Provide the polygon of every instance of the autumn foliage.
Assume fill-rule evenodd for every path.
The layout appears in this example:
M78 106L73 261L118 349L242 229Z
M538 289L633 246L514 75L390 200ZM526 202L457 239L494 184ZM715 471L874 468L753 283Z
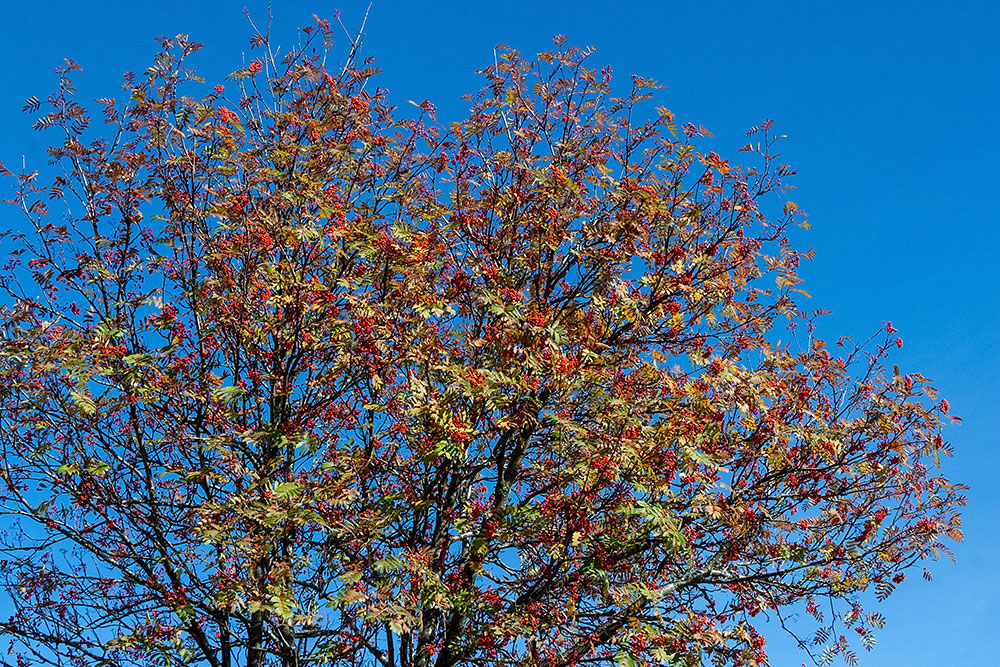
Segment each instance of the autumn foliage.
M27 105L55 143L43 173L6 174L23 220L2 239L9 258L0 273L0 512L3 516L0 579L8 597L0 633L24 664L133 665L381 665L387 667L764 664L763 622L797 614L806 649L821 661L872 644L883 617L862 606L888 595L910 567L946 552L942 539L960 539L960 488L936 475L947 408L923 377L883 365L897 338L890 324L865 345L823 343L801 305L796 268L803 257L786 239L786 228L805 218L777 195L790 171L774 161L771 123L751 130L745 168L695 146L705 132L645 103L657 86L636 76L617 94L609 68L591 67L592 54L562 44L532 59L502 48L465 120L444 127L429 102L396 110L378 85L374 65L353 58L334 68L329 23L305 29L301 47L277 58L266 35L254 34L252 59L213 89L188 64L198 46L183 36L165 40L152 68L126 78L123 99L98 99L98 125L74 98L72 61L61 69L57 92Z

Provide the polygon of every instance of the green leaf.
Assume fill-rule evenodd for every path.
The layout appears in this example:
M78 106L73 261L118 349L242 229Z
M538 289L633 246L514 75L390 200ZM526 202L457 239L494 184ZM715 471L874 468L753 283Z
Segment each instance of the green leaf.
M712 455L707 454L691 447L685 447L684 452L687 457L694 462L709 466L715 469L723 469L717 457Z
M79 410L87 416L91 416L95 414L96 410L96 402L89 394L78 391L74 391L70 393L70 398Z
M93 475L102 475L110 469L110 465L108 463L98 460L93 460L87 464L86 469L87 472Z
M191 471L186 473L183 477L184 481L198 481L202 479L208 475L212 471L208 468L202 468L202 469Z
M624 650L619 650L615 655L615 663L623 667L636 667L638 665L631 654Z
M124 357L123 360L127 365L133 366L142 365L152 360L152 356L145 353L138 353L130 355Z
M300 484L293 482L284 482L277 485L274 489L273 494L278 497L285 498L297 495L301 492L302 488Z
M378 572L390 572L402 569L404 562L402 558L395 556L389 556L384 559L377 561L373 564L373 568Z
M234 386L223 386L212 391L212 398L220 401L229 402L242 395L244 392L241 388Z
M102 321L95 327L94 332L98 339L112 341L122 337L124 331L107 320Z

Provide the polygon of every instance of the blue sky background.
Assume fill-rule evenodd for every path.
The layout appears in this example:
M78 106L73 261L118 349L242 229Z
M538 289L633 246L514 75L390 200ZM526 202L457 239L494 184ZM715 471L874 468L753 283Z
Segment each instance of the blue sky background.
M815 247L818 258L801 269L812 299L808 306L834 311L821 321L819 334L831 340L842 334L863 338L891 319L906 343L893 359L906 372L918 371L932 378L964 423L945 432L957 455L944 464L947 475L972 487L966 515L966 542L956 546L957 564L939 563L929 584L912 574L882 608L889 622L862 664L888 667L954 664L993 666L1000 654L1000 562L1000 511L996 376L1000 375L1000 343L997 289L1000 175L1000 52L994 43L1000 5L990 2L617 2L434 2L374 0L366 28L365 54L376 56L384 72L378 80L397 105L429 98L443 123L461 118L467 107L458 98L481 85L474 71L492 63L494 45L502 41L530 54L550 47L553 34L564 33L574 45L595 45L594 64L611 64L621 81L635 72L668 86L657 101L675 112L679 121L704 125L716 136L708 146L735 161L746 129L769 117L788 138L781 144L783 159L799 171L791 198L808 211L813 228L793 235L800 248ZM6 48L0 71L0 160L15 168L22 158L41 167L46 136L30 131L31 118L19 111L26 96L44 97L57 83L52 69L68 56L85 68L76 78L83 99L119 94L120 72L145 69L155 51L154 36L183 32L206 45L195 63L212 84L250 56L243 6L266 22L266 1L189 0L5 2L0 3L0 41ZM368 1L313 2L273 0L276 43L293 41L296 28L339 7L349 28L359 26ZM780 635L769 635L774 666L797 665L803 661ZM11 223L16 213L0 211L1 228Z

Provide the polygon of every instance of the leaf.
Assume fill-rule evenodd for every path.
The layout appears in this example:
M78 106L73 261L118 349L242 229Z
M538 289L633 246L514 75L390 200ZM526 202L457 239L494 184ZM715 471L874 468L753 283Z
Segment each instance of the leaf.
M615 664L624 667L638 667L638 664L632 655L627 651L621 648L615 655Z
M91 460L86 467L86 471L91 474L97 476L103 475L105 473L110 469L110 465L104 461L96 460Z
M280 498L286 498L298 495L300 494L303 488L300 484L293 482L283 482L274 487L273 493L274 495Z
M244 394L244 390L239 387L233 386L223 386L217 388L212 391L211 395L213 399L222 402L227 403L231 402Z
M405 562L402 558L395 556L390 556L377 561L372 565L376 572L391 572L401 570Z
M96 403L93 397L88 394L88 393L80 391L72 391L70 394L70 398L79 411L88 416L94 415L96 411Z
M199 481L210 475L212 471L210 468L203 468L185 473L183 477L184 481L193 482Z
M144 353L137 353L135 354L128 355L123 358L123 362L131 366L136 366L145 364L152 361L153 357L151 355Z

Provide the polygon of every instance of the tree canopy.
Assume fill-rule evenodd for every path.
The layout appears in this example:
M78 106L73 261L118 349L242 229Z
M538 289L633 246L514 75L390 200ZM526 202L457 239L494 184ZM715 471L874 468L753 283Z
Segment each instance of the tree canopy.
M6 173L24 221L6 235L0 311L0 576L11 614L0 626L20 664L261 666L378 665L385 667L766 664L762 622L798 613L816 621L801 646L820 662L870 646L883 617L862 605L889 595L908 569L948 551L942 539L960 539L961 488L936 473L948 407L923 376L886 366L898 339L890 323L865 344L819 340L795 270L810 255L793 249L785 230L806 220L795 204L777 198L792 171L776 161L772 123L751 129L744 167L696 146L706 132L649 103L658 86L637 76L617 95L609 69L591 65L592 54L556 40L555 50L530 58L501 47L463 121L442 125L429 102L397 109L378 86L374 62L352 54L335 68L331 25L319 19L289 52L255 31L253 59L212 89L189 64L199 45L182 35L166 40L149 70L126 76L123 99L97 99L99 126L74 96L72 61L61 68L57 92L26 105L54 140L44 172Z

